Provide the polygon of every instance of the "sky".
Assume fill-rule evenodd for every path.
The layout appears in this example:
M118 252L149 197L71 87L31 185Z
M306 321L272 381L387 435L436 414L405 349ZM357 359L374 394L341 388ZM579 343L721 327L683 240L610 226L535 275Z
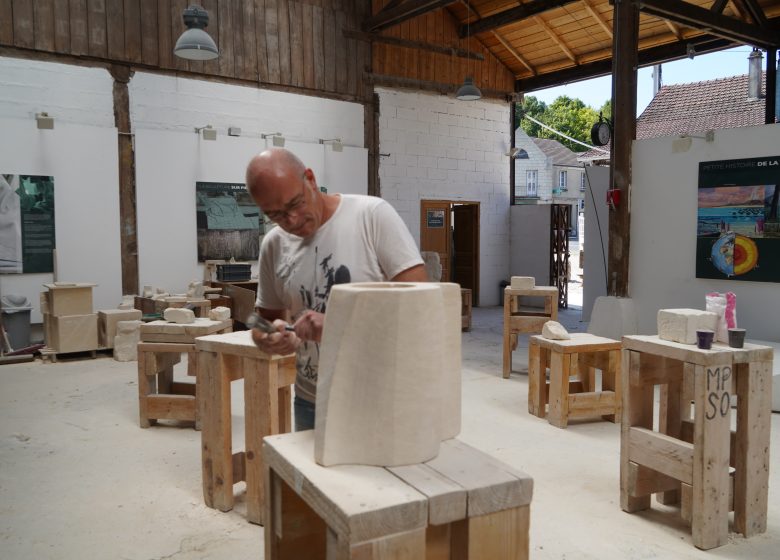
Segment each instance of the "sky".
M748 73L748 57L752 49L746 45L718 52L697 56L692 59L687 58L662 65L662 85L669 85L702 81L744 74ZM528 92L527 96L533 96L549 105L558 97L564 95L582 100L585 104L597 110L611 97L611 76L604 77L573 83L569 85ZM652 67L639 68L637 83L637 115L640 115L650 102L653 94ZM764 70L766 66L766 53L764 53Z

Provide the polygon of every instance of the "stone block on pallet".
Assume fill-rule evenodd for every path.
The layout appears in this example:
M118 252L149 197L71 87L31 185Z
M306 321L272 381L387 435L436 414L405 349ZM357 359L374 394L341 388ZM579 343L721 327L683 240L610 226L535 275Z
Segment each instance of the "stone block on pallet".
M658 335L660 339L686 344L696 344L696 331L703 329L715 330L717 323L717 314L701 310L681 308L682 309L662 309L658 311L657 320Z

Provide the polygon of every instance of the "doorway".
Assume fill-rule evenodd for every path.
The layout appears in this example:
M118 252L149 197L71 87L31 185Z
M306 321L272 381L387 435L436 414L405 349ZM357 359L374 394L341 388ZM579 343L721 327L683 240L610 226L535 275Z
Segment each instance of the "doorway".
M420 240L421 251L433 251L438 252L442 269L442 281L459 283L461 287L471 289L473 306L479 306L479 202L438 200L421 200Z

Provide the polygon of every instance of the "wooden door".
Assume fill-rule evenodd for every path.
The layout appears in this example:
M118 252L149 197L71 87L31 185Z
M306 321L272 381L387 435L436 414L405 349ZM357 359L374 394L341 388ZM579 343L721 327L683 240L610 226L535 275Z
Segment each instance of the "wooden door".
M439 254L442 270L441 282L449 282L451 277L451 266L450 259L452 242L451 241L450 209L451 205L449 201L421 200L420 245L421 251L434 251Z
M471 289L474 305L478 305L477 298L478 291L479 217L479 204L453 205L453 221L454 227L452 260L453 264L453 281L461 285L461 287Z

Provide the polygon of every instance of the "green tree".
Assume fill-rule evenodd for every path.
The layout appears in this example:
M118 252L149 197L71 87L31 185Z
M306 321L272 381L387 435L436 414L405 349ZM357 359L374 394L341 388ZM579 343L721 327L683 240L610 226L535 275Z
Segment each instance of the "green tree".
M547 105L533 96L527 96L521 104L516 104L516 121L529 136L534 137L539 137L540 131L544 130L540 126L528 119L522 117L527 114L536 119L545 122L543 117L547 109Z
M593 108L586 106L580 99L573 99L566 96L560 96L548 107L541 120L550 127L566 135L586 143L590 143L590 130L594 122L598 121L598 114ZM538 137L551 138L557 140L574 151L579 152L587 150L585 146L569 140L547 129L542 129Z
M611 99L604 102L599 111L605 119L609 119L611 122L612 116L612 106Z

